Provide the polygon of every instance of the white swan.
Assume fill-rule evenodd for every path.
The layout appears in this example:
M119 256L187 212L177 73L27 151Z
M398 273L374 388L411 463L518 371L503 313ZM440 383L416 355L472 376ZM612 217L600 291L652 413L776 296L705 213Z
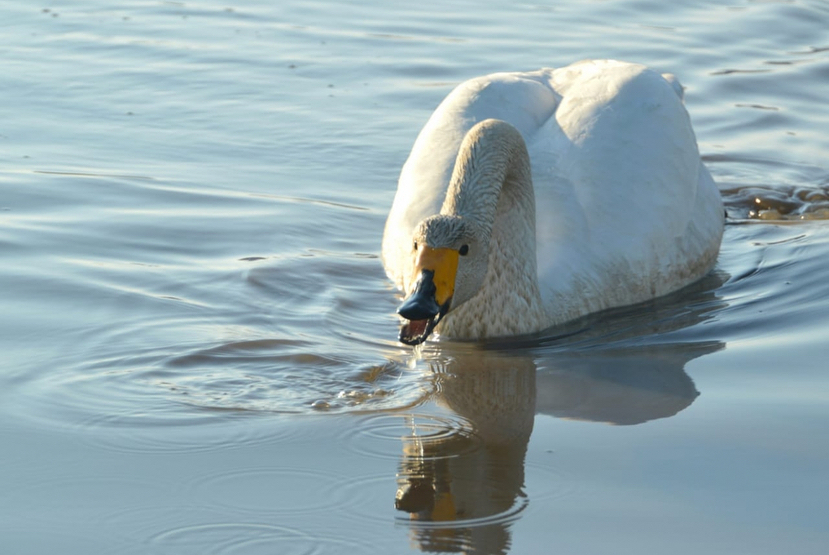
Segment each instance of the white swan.
M722 237L724 213L719 191L702 163L688 115L682 103L682 88L672 75L661 75L640 65L613 61L586 61L562 68L523 73L500 73L470 80L458 86L438 107L418 137L401 174L398 188L385 228L381 257L388 275L408 298L398 310L404 320L399 339L406 344L421 344L435 328L443 336L462 339L481 339L531 333L598 310L639 302L679 289L706 274L715 263Z

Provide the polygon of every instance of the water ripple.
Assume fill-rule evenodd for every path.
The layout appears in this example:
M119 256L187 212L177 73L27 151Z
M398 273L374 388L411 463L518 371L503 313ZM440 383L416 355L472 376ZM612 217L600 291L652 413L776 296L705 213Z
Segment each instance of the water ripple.
M480 449L481 440L474 432L471 423L458 414L436 415L421 413L404 414L386 413L379 413L362 418L344 438L351 449L360 454L376 458L398 459L401 451L391 447L407 445L409 449L415 449L419 456L434 460L459 457Z
M256 444L295 440L300 433L298 428L287 425L275 426L267 429L247 425L247 418L231 414L222 414L220 419L214 414L195 414L185 411L175 414L166 413L153 415L145 411L131 411L127 413L96 415L80 421L74 425L83 441L90 445L110 451L128 453L154 453L177 454L234 449Z
M174 547L177 553L197 553L201 555L229 553L253 541L264 542L272 549L278 546L278 553L304 555L310 555L314 552L313 539L297 529L265 523L229 522L190 525L168 529L153 536L149 541L155 549Z
M308 533L298 528L283 526L262 522L235 522L229 521L184 526L169 529L155 535L149 540L154 549L170 550L178 555L185 555L191 553L202 555L231 555L236 554L253 555L261 553L287 555L319 555L338 554L350 552L370 555L389 553L390 546L385 542L372 540L367 538L358 540L350 538L347 534L335 535L331 532L320 532Z
M755 220L782 221L829 220L829 186L792 186L734 185L723 188L723 198L730 218L737 220L742 219Z
M232 470L199 477L183 485L189 499L193 499L197 505L220 509L228 509L243 514L278 516L283 515L308 515L325 513L327 509L347 510L350 504L350 497L344 493L342 486L348 481L347 477L331 472L300 468L263 467Z
M262 412L304 413L317 412L367 411L404 408L419 403L428 389L422 374L411 372L404 363L390 360L375 364L353 361L350 355L309 352L301 342L289 343L281 341L258 341L230 344L198 350L167 360L167 367L176 370L158 382L180 397L183 402L196 406L207 408Z

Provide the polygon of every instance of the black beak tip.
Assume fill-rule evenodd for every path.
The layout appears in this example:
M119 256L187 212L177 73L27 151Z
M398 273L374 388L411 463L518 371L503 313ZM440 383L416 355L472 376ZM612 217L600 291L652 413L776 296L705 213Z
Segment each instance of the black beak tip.
M409 320L427 320L433 318L440 312L440 308L433 297L429 297L414 295L406 300L397 310L398 315Z
M432 318L440 312L440 307L437 303L435 297L436 289L433 282L434 272L430 270L423 270L413 292L400 306L397 311L399 315L411 321L418 320L427 320Z

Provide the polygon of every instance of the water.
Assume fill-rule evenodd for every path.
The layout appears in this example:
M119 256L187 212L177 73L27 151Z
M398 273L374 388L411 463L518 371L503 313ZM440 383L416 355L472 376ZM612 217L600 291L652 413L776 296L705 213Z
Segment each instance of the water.
M693 2L419 3L400 8L381 2L103 2L91 0L41 4L2 2L0 110L0 361L0 547L4 553L408 553L420 551L494 553L825 553L829 545L826 511L829 408L829 283L826 279L829 127L829 5L824 2ZM396 298L377 259L382 228L402 163L427 115L458 81L489 72L564 65L590 56L632 60L679 75L704 158L723 192L730 218L717 268L705 281L665 299L592 317L521 343L481 347L447 343L427 345L419 357L396 343Z

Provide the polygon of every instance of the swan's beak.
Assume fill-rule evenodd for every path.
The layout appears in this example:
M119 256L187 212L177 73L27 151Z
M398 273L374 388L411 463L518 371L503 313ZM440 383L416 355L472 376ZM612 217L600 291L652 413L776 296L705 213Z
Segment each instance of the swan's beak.
M408 321L401 327L399 339L403 344L416 345L424 342L449 309L454 289L459 254L457 250L448 248L432 248L424 245L419 252L415 264L415 273L419 274L414 290L398 309L397 313Z

